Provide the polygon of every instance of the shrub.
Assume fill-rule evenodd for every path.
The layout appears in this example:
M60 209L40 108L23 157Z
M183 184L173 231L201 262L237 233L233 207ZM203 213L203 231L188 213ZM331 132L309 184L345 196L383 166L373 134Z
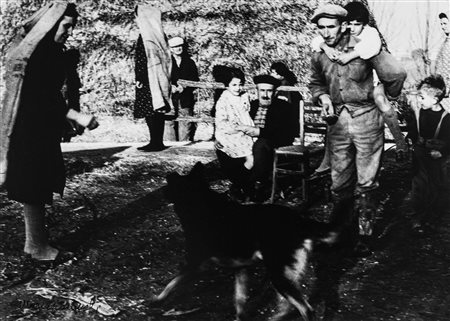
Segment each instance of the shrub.
M211 71L214 64L234 65L243 68L250 83L253 75L266 72L273 61L283 61L295 72L301 85L307 84L309 72L309 43L314 33L314 28L308 21L318 1L298 0L264 0L256 1L224 0L156 1L146 1L161 9L164 29L168 36L177 35L185 37L190 45L190 51L199 68L201 80L212 80ZM134 97L134 43L139 34L134 19L134 8L138 1L113 0L109 1L77 0L80 18L72 38L67 45L79 48L81 52L81 61L79 71L83 86L81 99L82 109L108 115L130 115ZM7 2L2 12L0 49L3 57L8 45L20 26L21 21L48 1L17 0ZM209 96L202 92L201 99Z

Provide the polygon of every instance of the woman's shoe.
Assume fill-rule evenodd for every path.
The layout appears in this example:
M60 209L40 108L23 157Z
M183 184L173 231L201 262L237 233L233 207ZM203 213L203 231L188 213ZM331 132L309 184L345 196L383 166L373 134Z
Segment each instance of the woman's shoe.
M164 145L157 145L155 146L150 143L144 146L136 148L141 151L148 152L161 151L167 149L168 147Z
M149 144L143 145L145 146L137 147L137 150L145 151L146 149L150 148L151 144L150 146L150 142Z

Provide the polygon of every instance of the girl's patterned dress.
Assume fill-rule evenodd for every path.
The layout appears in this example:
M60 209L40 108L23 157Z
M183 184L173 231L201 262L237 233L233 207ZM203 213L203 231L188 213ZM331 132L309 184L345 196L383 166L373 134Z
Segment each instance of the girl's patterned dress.
M242 125L255 126L249 114L250 106L249 97L247 93L238 96L234 95L229 91L225 90L217 102L216 107L216 131L215 135L216 139L223 147L219 149L231 157L236 158L248 156L252 154L252 148L254 141L252 137L247 135L242 132L235 130L237 126Z

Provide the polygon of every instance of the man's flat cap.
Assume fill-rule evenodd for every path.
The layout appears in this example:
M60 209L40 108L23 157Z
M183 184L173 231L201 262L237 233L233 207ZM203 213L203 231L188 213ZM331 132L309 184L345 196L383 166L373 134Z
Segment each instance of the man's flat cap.
M265 74L261 75L258 75L253 78L255 84L265 83L266 84L270 84L274 86L274 87L278 87L280 85L280 81L277 79L269 75Z
M176 36L177 37L174 37L168 40L168 43L170 47L175 47L180 46L184 44L184 39L180 37Z
M338 5L332 4L326 4L316 9L311 19L312 24L313 23L317 23L317 21L321 18L343 18L347 16L347 11L342 7Z

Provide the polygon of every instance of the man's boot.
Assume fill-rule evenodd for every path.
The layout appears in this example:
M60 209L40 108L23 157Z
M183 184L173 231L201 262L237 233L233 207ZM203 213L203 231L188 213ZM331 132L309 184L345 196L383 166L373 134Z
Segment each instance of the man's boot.
M355 206L355 199L352 192L348 193L340 193L332 192L332 209L329 220L331 226L338 231L339 236L338 236L340 244L346 247L353 247L355 242L358 237L357 219L356 214L354 210Z
M376 215L376 207L373 198L370 194L370 192L366 192L358 195L356 199L355 210L358 216L358 220L359 232L360 235L371 236L373 232L373 228Z
M366 257L371 255L373 251L372 250L371 241L374 227L374 223L376 218L376 208L375 203L373 197L370 192L365 192L360 194L356 196L355 207L355 211L358 218L358 228L359 234L358 241L353 250L354 255L360 257Z

